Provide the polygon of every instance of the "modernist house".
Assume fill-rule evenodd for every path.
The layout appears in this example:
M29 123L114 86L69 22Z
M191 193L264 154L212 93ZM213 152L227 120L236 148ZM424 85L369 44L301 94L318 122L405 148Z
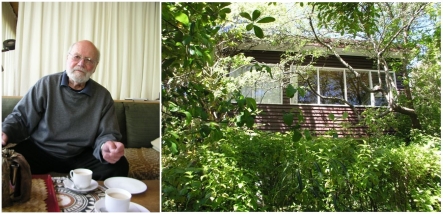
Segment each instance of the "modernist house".
M356 112L360 113L367 108L381 107L387 104L385 98L379 94L373 94L365 92L357 81L353 78L353 74L347 70L343 64L334 56L305 59L301 66L285 65L284 69L275 67L281 61L284 50L274 50L268 47L257 47L243 51L245 56L254 58L257 62L266 64L272 68L274 79L265 73L252 84L242 88L242 94L256 99L258 107L262 112L255 120L260 130L285 132L291 128L283 122L283 114L290 112L302 112L304 120L300 122L296 116L293 122L298 122L303 130L309 130L312 135L328 135L328 131L336 129L338 136L361 136L366 135L365 128L359 125L357 116L348 105L335 100L323 99L306 89L304 94L296 93L294 97L290 98L285 95L286 83L290 83L294 86L308 86L296 75L290 75L298 69L308 69L302 66L311 62L310 73L310 80L314 89L320 94L327 96L337 96L345 99L355 107ZM359 54L355 52L342 52L341 57L362 75L367 86L371 88L378 85L382 86L386 83L380 84L374 61L363 54ZM246 67L231 72L231 76L239 76L244 73L249 73L251 67ZM401 82L399 78L395 73L391 73L398 86ZM276 81L276 76L281 76L281 80ZM381 79L384 80L384 74L381 72Z

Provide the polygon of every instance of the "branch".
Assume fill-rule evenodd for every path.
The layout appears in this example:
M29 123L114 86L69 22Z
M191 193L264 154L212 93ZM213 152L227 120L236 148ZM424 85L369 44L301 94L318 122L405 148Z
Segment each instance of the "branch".
M421 12L424 8L426 4L422 4L418 10L417 10L415 14L413 14L407 23L398 30L389 40L385 47L379 52L377 54L378 58L379 56L381 57L387 49L388 48L392 45L393 42L398 36L405 28L409 28L412 24L413 21L417 18L416 15Z
M358 80L362 83L363 89L364 90L369 93L373 93L380 92L381 89L370 89L361 79L361 74L354 70L354 68L345 61L331 46L324 42L320 40L313 26L311 17L309 17L309 24L314 35L316 41L318 42L325 47L334 54L335 57L349 70L354 73L354 74Z

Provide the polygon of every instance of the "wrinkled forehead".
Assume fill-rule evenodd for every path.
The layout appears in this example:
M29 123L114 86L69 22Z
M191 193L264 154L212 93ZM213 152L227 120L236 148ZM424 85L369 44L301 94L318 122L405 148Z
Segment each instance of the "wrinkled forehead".
M97 58L98 52L96 48L92 43L88 42L79 42L75 44L74 44L71 49L70 54L78 54L84 57L89 57L95 59Z

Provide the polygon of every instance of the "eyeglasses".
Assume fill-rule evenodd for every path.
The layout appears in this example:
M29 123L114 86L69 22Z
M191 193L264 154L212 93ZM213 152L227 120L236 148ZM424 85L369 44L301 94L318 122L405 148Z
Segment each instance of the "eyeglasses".
M71 57L72 61L74 61L76 63L80 62L83 59L85 63L86 64L91 65L95 65L96 62L89 57L85 57L83 58L82 56L75 54L75 55L68 53Z

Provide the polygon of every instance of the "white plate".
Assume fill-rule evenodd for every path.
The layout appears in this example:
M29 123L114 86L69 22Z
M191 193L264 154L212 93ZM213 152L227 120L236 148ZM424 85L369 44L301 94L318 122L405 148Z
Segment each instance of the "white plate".
M92 179L91 182L90 186L86 188L79 189L75 189L74 187L74 183L71 180L67 179L63 179L64 187L72 190L76 192L78 192L84 194L90 191L95 190L98 186L98 182Z
M149 210L142 206L136 203L132 202L130 202L130 206L128 212L150 212ZM95 212L107 212L105 208L105 202L104 198L102 198L97 201L96 202L94 206L95 210ZM101 210L102 209L104 210Z
M128 191L132 194L137 194L146 191L147 187L142 181L133 178L125 177L112 177L110 178L109 178L104 181L104 185L108 188L119 188L124 189Z

